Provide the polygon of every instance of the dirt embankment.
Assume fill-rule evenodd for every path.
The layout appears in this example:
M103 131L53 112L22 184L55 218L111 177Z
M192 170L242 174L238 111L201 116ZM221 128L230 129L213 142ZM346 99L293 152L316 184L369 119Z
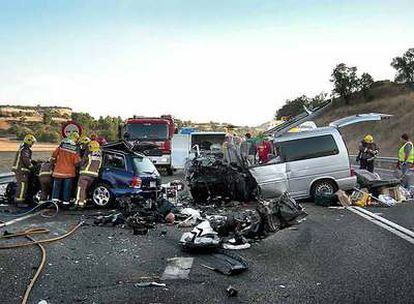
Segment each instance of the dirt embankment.
M382 87L382 91L376 93L371 101L367 101L361 98L351 101L349 105L334 103L320 118L315 121L318 126L326 125L330 122L337 119L356 114L365 113L375 113L392 114L394 116L388 120L362 123L349 126L342 128L341 131L345 139L351 153L355 154L357 152L358 144L366 134L371 134L379 146L381 156L386 156L395 157L400 146L400 135L407 132L414 140L414 90L407 90L405 86L400 92L394 90L391 94Z
M0 138L0 152L12 152L17 151L20 145L21 145L21 141L9 140L11 139L5 138ZM36 143L32 148L33 151L40 152L50 152L54 150L57 146L57 144L53 143Z

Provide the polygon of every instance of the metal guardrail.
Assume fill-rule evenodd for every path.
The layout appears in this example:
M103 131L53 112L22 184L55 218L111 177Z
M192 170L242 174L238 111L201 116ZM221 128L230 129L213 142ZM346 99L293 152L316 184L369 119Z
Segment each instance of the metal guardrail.
M398 161L398 159L394 157L376 157L374 161L376 167L378 168L390 170L394 170ZM349 155L352 166L353 165L359 164L356 161L356 159L357 155Z
M8 184L9 183L15 181L15 174L12 172L7 172L5 173L0 173L0 185L4 184Z

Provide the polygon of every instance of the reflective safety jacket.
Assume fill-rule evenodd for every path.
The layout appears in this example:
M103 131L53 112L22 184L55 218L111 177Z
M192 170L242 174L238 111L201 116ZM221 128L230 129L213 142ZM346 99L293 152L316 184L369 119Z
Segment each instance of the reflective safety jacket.
M42 176L52 176L53 170L53 164L49 161L47 161L43 163L42 162L39 173L39 177Z
M90 153L86 153L82 159L81 165L80 168L80 175L92 176L93 177L98 177L100 168L102 163L102 156L100 152L88 152Z
M12 167L12 171L16 173L29 173L31 168L33 167L31 159L32 157L32 151L30 147L26 144L22 144L16 154L14 162Z
M54 168L52 176L56 178L72 178L76 176L76 167L81 160L79 154L79 150L77 146L73 144L69 143L63 143L53 152L52 157L54 164Z
M414 163L414 147L412 142L408 141L400 148L398 157L400 162L402 162L406 161L409 163ZM411 147L410 151L409 151L407 160L405 160L406 150L406 146L408 145L412 146Z

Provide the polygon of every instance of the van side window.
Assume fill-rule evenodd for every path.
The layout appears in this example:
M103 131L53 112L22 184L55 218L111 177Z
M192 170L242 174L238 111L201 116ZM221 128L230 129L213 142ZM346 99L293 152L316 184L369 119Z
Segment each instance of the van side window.
M332 135L325 135L323 136L313 137L302 139L295 140L284 142L279 143L282 161L294 161L315 158L338 154L339 150L335 141Z
M104 157L103 166L106 168L111 168L116 169L125 170L125 160L123 156L121 155L114 154L110 153L105 153Z

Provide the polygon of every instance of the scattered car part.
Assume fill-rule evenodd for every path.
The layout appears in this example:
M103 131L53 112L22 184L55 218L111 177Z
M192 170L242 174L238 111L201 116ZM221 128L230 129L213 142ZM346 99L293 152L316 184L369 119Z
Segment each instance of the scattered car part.
M230 276L240 274L248 269L248 265L246 261L241 257L232 253L222 250L217 253L212 254L197 256L202 262L201 266L207 269L226 275Z
M238 295L238 290L233 287L230 284L226 290L227 293L229 297L234 297Z
M133 285L136 287L166 287L166 284L164 283L159 283L154 281L153 282L149 282L137 283Z

